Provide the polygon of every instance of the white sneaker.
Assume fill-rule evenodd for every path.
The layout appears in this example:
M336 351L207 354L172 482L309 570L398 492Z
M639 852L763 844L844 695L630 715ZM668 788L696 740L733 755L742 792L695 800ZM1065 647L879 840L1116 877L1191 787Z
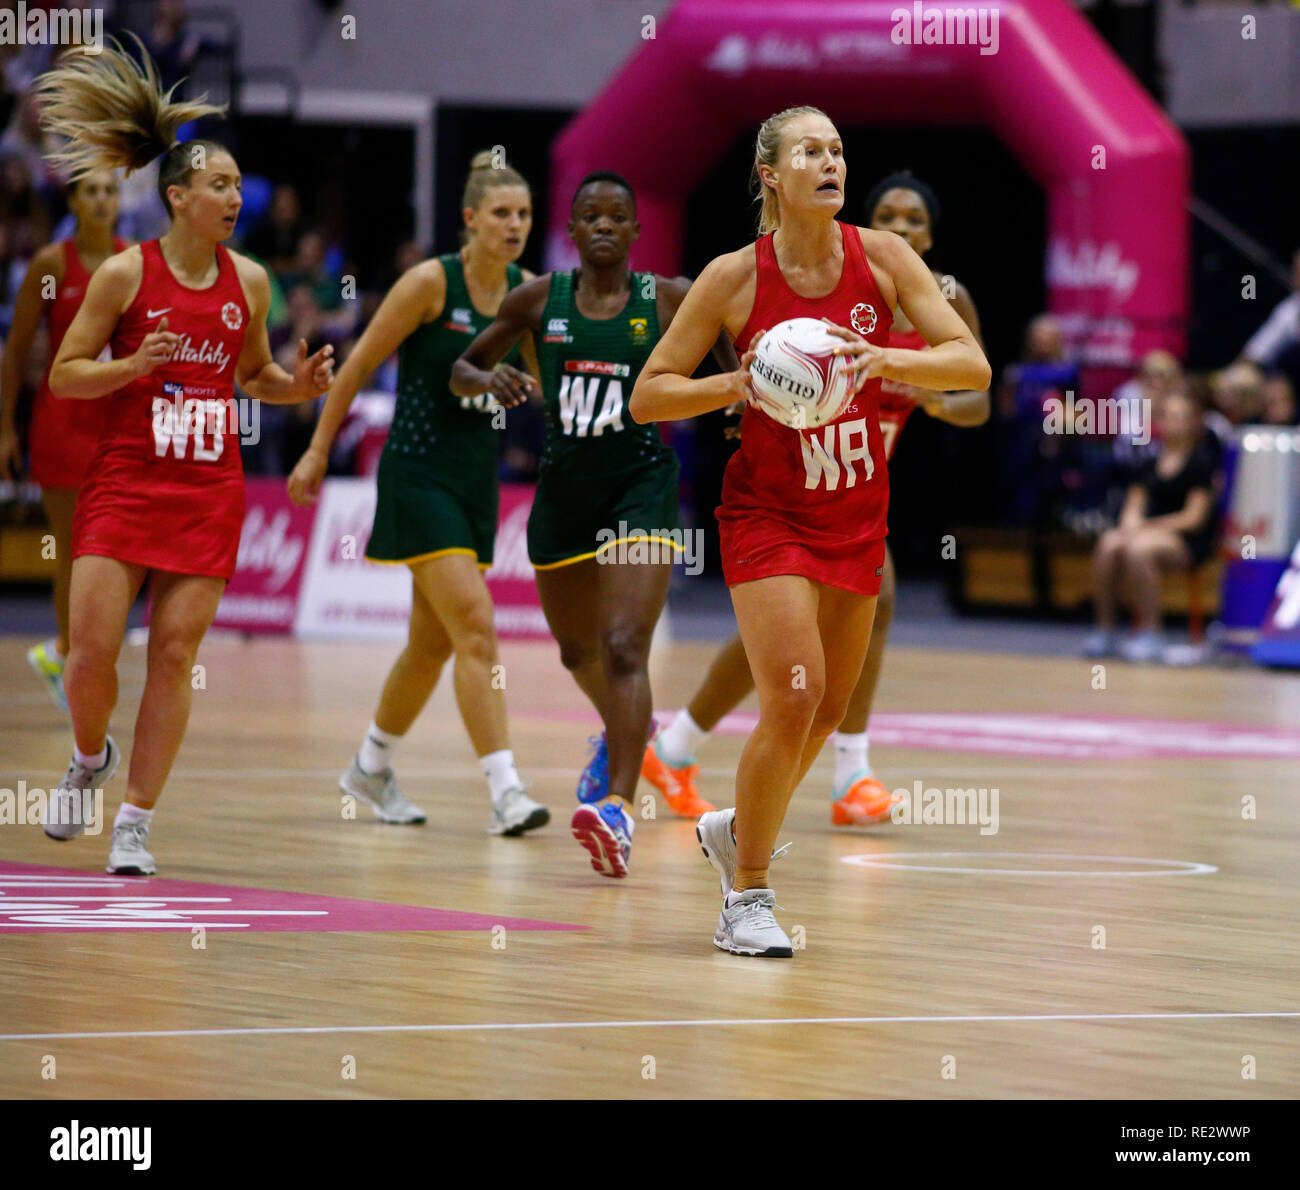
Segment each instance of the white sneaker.
M426 822L426 815L420 808L407 800L398 788L392 768L388 767L378 773L368 774L361 769L358 759L355 755L349 769L339 777L339 786L341 790L368 803L382 822L394 824L421 824Z
M50 640L32 647L26 654L27 660L34 673L44 682L52 700L61 711L68 712L68 706L64 684L64 675L66 660L57 654L56 641Z
M1119 639L1116 630L1098 628L1089 633L1081 651L1083 657L1089 659L1098 659L1116 655L1119 647Z
M149 826L144 823L120 823L114 826L106 872L110 874L148 876L156 874L156 867L154 859L145 846L148 840Z
M1160 635L1157 631L1148 630L1134 634L1120 644L1119 649L1120 655L1129 662L1142 663L1160 660L1164 646Z
M789 939L776 921L772 911L776 906L774 892L769 889L751 889L737 895L738 899L729 906L725 897L714 941L715 946L730 953L759 957L792 957L792 947Z
M102 788L113 776L120 762L121 754L112 737L106 736L106 761L102 767L93 770L73 759L60 785L51 791L44 824L44 832L48 837L61 841L73 839L83 833L85 825L83 817L87 793Z
M696 834L704 855L719 873L722 893L724 897L732 891L737 863L736 846L732 831L735 813L734 807L707 813L701 816L697 823ZM779 859L787 853L791 844L787 843L772 853L773 860Z
M497 802L493 804L489 834L511 837L517 837L528 831L545 825L550 819L550 812L546 807L530 798L522 787L513 787L505 792Z

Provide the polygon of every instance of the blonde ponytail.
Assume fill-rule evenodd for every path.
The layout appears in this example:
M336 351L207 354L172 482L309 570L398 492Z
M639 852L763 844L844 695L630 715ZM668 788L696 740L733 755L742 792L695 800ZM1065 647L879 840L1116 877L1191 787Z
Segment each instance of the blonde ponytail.
M42 103L42 121L46 129L67 138L66 147L48 157L72 182L99 168L123 168L128 174L145 166L173 147L178 129L187 122L209 115L224 115L226 109L199 101L172 102L174 87L163 93L156 68L139 38L129 33L139 47L143 66L126 53L117 40L96 55L68 52L57 67L39 77L33 85Z

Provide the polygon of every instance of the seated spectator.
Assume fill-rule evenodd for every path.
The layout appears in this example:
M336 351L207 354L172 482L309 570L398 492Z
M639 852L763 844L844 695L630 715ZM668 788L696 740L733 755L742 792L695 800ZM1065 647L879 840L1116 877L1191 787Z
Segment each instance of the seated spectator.
M281 282L287 292L304 285L309 288L320 310L328 314L335 313L348 314L347 325L349 329L353 318L351 311L344 309L341 273L328 268L326 261L326 241L319 231L312 230L304 233L300 238L293 266L281 275Z
M1266 377L1263 383L1264 409L1263 424L1274 426L1295 426L1297 421L1297 406L1293 387L1285 374L1278 372Z
M1124 423L1132 429L1129 433L1118 432L1111 441L1116 464L1126 478L1131 479L1141 465L1159 450L1154 435L1154 410L1160 399L1168 393L1182 388L1183 382L1181 367L1173 355L1163 349L1149 352L1142 358L1137 375L1115 390L1112 399L1127 407Z
M191 73L202 45L199 35L188 28L188 17L184 0L154 0L152 27L143 40L156 65L164 91L181 83ZM178 86L177 97L185 97L185 87Z
M1022 527L1047 528L1071 498L1071 490L1082 486L1082 470L1068 461L1079 453L1079 441L1073 436L1046 434L1045 425L1049 401L1065 402L1068 391L1078 392L1079 365L1065 358L1065 338L1060 322L1046 313L1032 320L1026 331L1023 359L1007 367L997 396L1004 477L1011 490L1004 494L1009 521Z
M1210 444L1199 406L1183 392L1164 395L1157 411L1158 455L1145 463L1136 482L1130 485L1118 525L1101 536L1093 557L1094 609L1097 626L1085 644L1084 655L1093 659L1118 654L1131 661L1152 661L1162 656L1160 573L1167 569L1191 570L1213 555L1217 530L1215 509L1220 483L1217 448ZM1127 593L1133 616L1134 635L1121 642L1117 632L1117 610L1122 595Z
M1229 442L1235 427L1261 423L1264 416L1264 376L1258 367L1248 362L1238 361L1219 372L1213 379L1212 390L1214 407L1205 417L1206 424L1225 445Z
M249 232L246 242L248 250L262 260L272 272L283 275L293 269L298 251L298 245L304 229L300 201L296 190L292 185L284 184L275 189L266 218Z
M19 156L24 162L32 184L40 194L56 201L61 200L63 183L56 169L47 161L46 154L55 150L55 142L42 130L40 101L35 92L28 90L21 96L6 128L0 138L0 155L7 159Z
M1241 358L1269 371L1278 370L1284 371L1294 390L1300 383L1300 248L1293 255L1293 292L1281 301L1242 349Z

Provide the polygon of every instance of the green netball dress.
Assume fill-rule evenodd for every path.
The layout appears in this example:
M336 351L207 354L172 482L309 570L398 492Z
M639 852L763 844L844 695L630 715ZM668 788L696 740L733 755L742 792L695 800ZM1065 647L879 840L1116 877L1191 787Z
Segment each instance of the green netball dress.
M577 272L553 273L538 348L545 403L546 433L538 483L528 525L528 553L534 568L548 569L589 558L622 540L673 542L664 535L679 530L677 457L661 440L656 425L637 425L625 407L641 369L660 336L652 273L631 273L631 292L625 309L611 319L590 320L578 311L574 295Z
M475 554L481 569L491 565L498 514L498 434L492 418L497 405L491 393L463 399L451 393L448 380L454 363L478 334L495 320L473 307L459 254L440 256L446 275L446 299L440 316L414 330L399 347L399 381L394 417L378 468L376 512L365 558L378 563L409 563L451 553ZM513 289L524 279L520 268L507 265L507 285ZM517 351L507 361L520 367Z

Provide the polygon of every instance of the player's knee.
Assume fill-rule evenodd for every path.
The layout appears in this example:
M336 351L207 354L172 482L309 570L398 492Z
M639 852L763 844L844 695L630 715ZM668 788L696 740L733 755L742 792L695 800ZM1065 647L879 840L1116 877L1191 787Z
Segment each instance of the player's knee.
M625 627L619 626L606 631L602 640L603 661L607 672L614 676L624 676L641 671L645 668L649 645L650 634L637 627Z
M188 679L197 654L199 642L186 635L175 635L154 643L150 653L149 662L150 675L171 678L182 676Z
M782 685L766 692L766 696L760 699L762 717L775 726L799 734L806 733L815 717L824 693L824 683L821 678L808 675L802 680L795 674L789 686Z
M593 663L598 657L597 651L586 641L559 639L559 646L561 663L567 671L574 672L582 669Z

